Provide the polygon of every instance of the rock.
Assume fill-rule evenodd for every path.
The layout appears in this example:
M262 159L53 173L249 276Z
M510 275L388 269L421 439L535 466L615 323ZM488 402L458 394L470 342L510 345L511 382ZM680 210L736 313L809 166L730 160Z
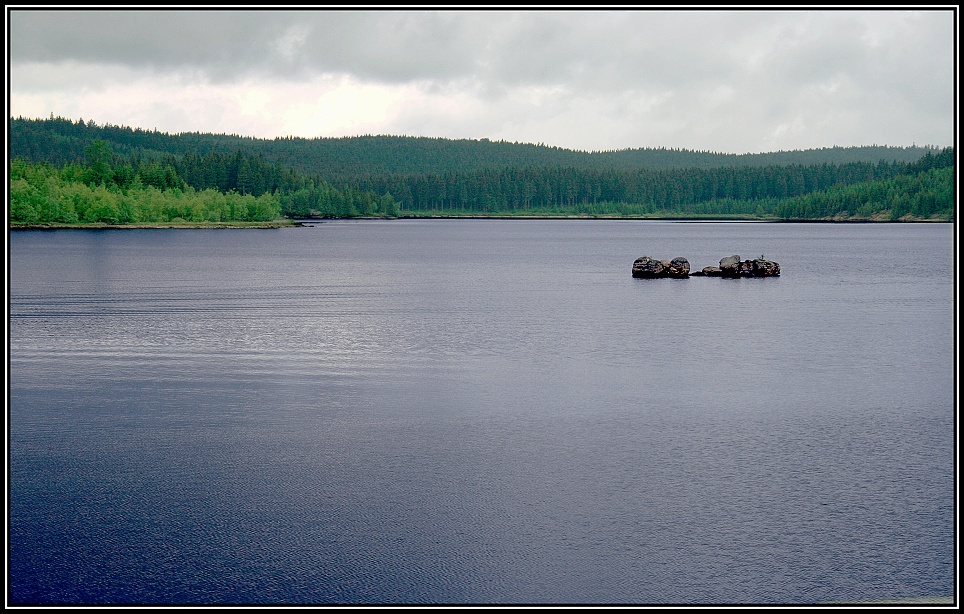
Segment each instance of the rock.
M690 271L690 265L687 259L681 257L677 257L670 261L667 271L668 276L676 278L684 278L688 276Z
M663 278L667 277L680 278L684 278L689 277L690 265L687 259L680 257L675 258L672 260L656 260L647 256L642 256L633 263L632 274L633 278Z
M740 267L741 261L739 255L733 255L721 259L719 266L721 272L720 275L724 277L740 277Z
M753 276L753 266L751 261L747 260L739 263L736 268L739 276L742 277L749 277Z
M699 273L702 276L708 276L719 277L723 275L721 268L716 266L709 266L703 268ZM695 276L697 273L693 273Z
M779 276L780 272L780 267L778 263L766 260L762 255L759 259L741 261L739 255L734 255L720 259L720 276L733 278L740 277L756 277Z
M761 255L761 258L752 260L752 268L754 276L764 277L771 276L780 276L780 266L778 263L766 260Z
M665 267L659 260L655 260L647 256L642 256L633 263L632 274L633 278L656 278L664 276Z

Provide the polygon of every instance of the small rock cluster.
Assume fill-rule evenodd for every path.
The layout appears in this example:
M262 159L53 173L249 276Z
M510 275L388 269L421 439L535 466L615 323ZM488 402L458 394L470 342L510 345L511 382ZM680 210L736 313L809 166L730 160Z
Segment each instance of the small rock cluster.
M644 255L633 262L632 273L633 278L684 278L691 276L725 277L729 278L752 277L772 277L780 275L780 265L776 262L767 260L763 257L751 260L742 260L738 254L721 259L719 266L709 266L690 274L690 265L687 259L680 257L669 260L657 260Z
M634 278L661 278L665 277L682 278L689 277L690 265L687 259L680 257L675 258L671 260L656 260L646 256L642 256L633 263L632 274Z

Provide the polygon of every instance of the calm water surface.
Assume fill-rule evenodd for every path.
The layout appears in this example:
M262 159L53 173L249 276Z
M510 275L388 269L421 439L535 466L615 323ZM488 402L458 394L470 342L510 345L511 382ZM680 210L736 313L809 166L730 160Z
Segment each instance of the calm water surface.
M473 603L788 604L951 595L954 591L955 388L953 226L545 221L394 221L329 222L301 229L11 232L9 239L9 595L11 604L198 604ZM638 280L629 274L634 258L685 256L697 270L731 254L777 260L784 275L767 279Z

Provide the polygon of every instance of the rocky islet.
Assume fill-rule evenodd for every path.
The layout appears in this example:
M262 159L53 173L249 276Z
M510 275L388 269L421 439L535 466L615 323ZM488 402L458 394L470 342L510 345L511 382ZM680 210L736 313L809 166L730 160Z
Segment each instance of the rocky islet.
M734 278L753 277L775 277L780 275L780 267L779 263L765 259L762 255L755 259L742 260L738 254L722 258L718 266L707 266L698 271L690 272L690 263L686 258L678 257L669 260L652 258L648 256L641 256L634 261L631 275L635 278L651 279L656 278L684 278L696 276Z

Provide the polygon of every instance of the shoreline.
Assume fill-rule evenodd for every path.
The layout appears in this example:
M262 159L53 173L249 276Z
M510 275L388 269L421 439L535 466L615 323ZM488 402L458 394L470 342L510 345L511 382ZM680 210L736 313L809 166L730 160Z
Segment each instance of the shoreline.
M607 220L688 222L767 223L869 223L873 224L936 223L954 223L954 219L920 218L907 217L896 220L863 218L817 218L809 219L785 218L731 217L709 216L705 217L695 216L657 216L583 215L476 215L401 215L396 218L332 218L336 219L461 219L538 220ZM327 220L323 218L314 219L306 218L305 221L319 222Z
M302 226L301 222L294 220L281 220L272 222L218 222L196 223L173 223L169 222L122 224L92 223L38 223L34 224L20 223L10 223L7 230L60 230L69 229L92 230L133 229L269 229L292 228Z
M764 223L787 224L811 223L852 224L915 224L954 223L954 219L917 218L907 217L895 220L885 219L845 218L783 219L747 217L649 216L563 215L482 215L478 214L452 215L435 214L427 215L413 215L387 217L303 218L279 220L269 222L213 222L185 223L162 222L125 224L89 223L9 223L8 230L57 230L70 229L93 230L128 229L275 229L309 227L319 223L352 220L363 221L380 220L384 221L397 220L565 220L642 221L728 223Z

